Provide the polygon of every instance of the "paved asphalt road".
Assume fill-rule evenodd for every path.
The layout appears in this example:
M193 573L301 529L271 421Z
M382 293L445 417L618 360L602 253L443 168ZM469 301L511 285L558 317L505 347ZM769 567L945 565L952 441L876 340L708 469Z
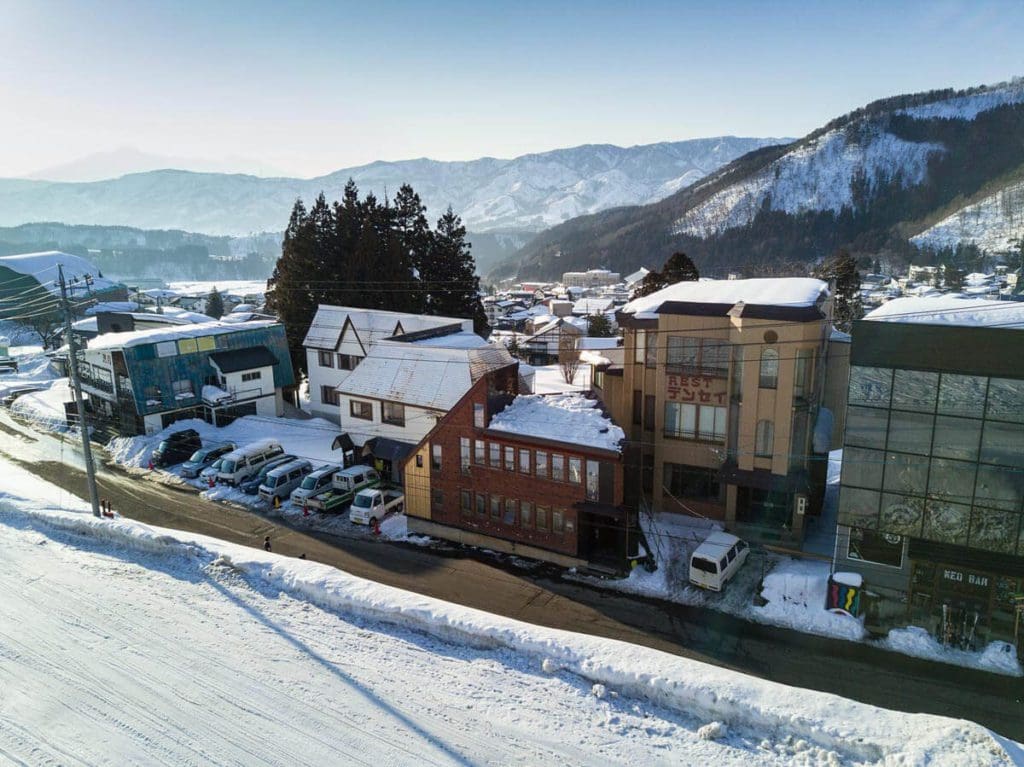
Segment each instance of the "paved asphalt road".
M257 548L269 534L276 553L306 557L379 582L537 624L624 640L795 686L826 691L868 703L911 712L926 712L975 720L1010 738L1024 741L1024 684L1021 680L908 657L861 644L823 638L779 628L752 624L712 610L686 607L616 593L561 579L556 571L547 568L525 571L468 551L441 551L381 541L339 537L291 529L283 521L200 498L195 491L138 478L108 465L100 474L101 493L121 515L156 525L204 534ZM87 497L84 473L51 461L22 464L31 471L81 497Z

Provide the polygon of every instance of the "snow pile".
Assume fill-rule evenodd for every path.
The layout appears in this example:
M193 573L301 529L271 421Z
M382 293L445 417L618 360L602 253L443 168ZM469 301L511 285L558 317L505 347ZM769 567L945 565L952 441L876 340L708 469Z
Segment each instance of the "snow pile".
M622 308L621 312L635 314L656 313L664 302L702 303L732 306L740 302L752 305L765 305L789 307L812 307L823 297L827 295L828 287L825 282L811 278L756 278L740 280L701 280L675 283L647 296L630 301Z
M11 407L12 411L28 421L46 429L60 431L67 430L67 420L65 414L65 405L74 402L74 395L68 378L60 378L48 382L42 381L37 384L41 389L23 394L16 399Z
M945 294L932 297L906 297L892 300L868 313L864 319L869 320L936 325L985 326L1009 328L1024 328L1024 303L1020 302L987 300L974 298L965 298L955 295Z
M558 395L522 395L517 397L502 411L491 418L489 430L505 432L620 452L620 443L625 437L624 431L597 407L598 402L578 394L562 394Z
M892 650L916 657L964 666L977 667L1009 676L1024 676L1013 646L1005 642L998 641L990 643L983 651L967 651L944 646L927 630L921 627L911 626L905 628L891 630L885 639L880 641L880 645Z
M767 737L777 738L787 753L826 762L957 765L967 763L993 765L1009 763L1016 745L1002 740L980 725L936 716L892 712L815 691L800 690L622 642L534 626L360 579L322 564L288 558L195 535L181 534L120 519L96 519L83 513L36 510L31 504L8 500L0 502L1 510L32 518L33 523L119 545L191 560L198 570L216 561L234 572L336 613L416 631L465 647L507 651L554 674L569 672L591 685L600 684L622 696L641 699L708 723L701 738L714 739L735 731L763 734L769 751L773 748Z
M768 602L762 607L750 607L754 614L773 624L784 626L808 633L854 640L863 639L867 634L860 621L845 615L831 613L825 609L828 580L830 567L829 563L809 560L788 560L780 563L765 576L761 596Z

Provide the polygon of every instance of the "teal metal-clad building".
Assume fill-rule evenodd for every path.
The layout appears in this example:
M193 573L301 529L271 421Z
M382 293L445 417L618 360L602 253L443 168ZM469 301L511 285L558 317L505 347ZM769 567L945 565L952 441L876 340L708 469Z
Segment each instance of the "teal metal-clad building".
M275 322L228 323L216 322L106 334L90 339L88 348L81 353L81 375L94 413L111 421L120 433L153 433L179 419L198 417L220 425L242 415L282 416L284 399L294 389L296 381L290 359L283 325Z

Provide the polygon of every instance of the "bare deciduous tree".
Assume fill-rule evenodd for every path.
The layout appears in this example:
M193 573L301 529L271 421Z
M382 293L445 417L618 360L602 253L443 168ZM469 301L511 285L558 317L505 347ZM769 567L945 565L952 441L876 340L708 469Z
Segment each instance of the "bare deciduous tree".
M562 332L559 338L558 351L558 362L563 379L567 385L572 385L580 365L579 354L577 347L577 340L575 336Z

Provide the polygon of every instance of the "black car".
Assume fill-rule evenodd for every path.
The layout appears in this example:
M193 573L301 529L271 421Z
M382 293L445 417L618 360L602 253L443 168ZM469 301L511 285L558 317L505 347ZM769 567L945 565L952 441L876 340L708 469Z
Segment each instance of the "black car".
M241 482L238 486L241 491L249 495L257 495L260 484L262 484L270 470L271 470L296 459L296 455L286 454L274 458L269 461L255 474L251 477Z
M194 452L202 447L202 442L199 434L193 428L170 433L157 447L152 456L152 466L157 467L164 467L181 463L189 458Z

